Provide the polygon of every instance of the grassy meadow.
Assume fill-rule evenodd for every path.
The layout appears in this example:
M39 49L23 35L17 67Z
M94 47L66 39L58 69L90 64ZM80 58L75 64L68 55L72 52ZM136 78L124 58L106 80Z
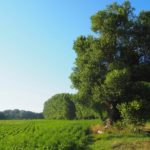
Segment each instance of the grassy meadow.
M150 123L147 123L145 127L140 131L136 133L130 132L132 131L127 128L128 129L119 130L115 128L108 129L107 131L102 134L94 134L93 136L93 140L94 142L90 145L90 149L93 150L112 150L110 149L117 150L150 150Z
M150 150L150 134L146 133L140 133L134 134L125 130L121 131L115 129L111 129L101 134L97 134L91 131L97 124L101 124L99 120L75 120L71 121L65 120L24 120L20 121L15 120L13 121L0 121L0 150L107 150L111 149L120 150L129 149ZM145 129L148 130L150 126L150 123L148 123Z

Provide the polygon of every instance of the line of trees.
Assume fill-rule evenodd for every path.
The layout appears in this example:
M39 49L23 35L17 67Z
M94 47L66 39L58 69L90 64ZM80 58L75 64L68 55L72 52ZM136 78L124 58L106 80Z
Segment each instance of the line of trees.
M45 102L44 107L43 114L46 119L90 119L99 118L99 114L92 109L80 103L77 96L72 94L66 93L60 93L62 94L57 94L53 96Z
M3 120L8 119L6 120L11 119L43 119L43 114L41 113L36 113L29 111L15 109L13 110L9 110L1 111L0 114L0 119Z

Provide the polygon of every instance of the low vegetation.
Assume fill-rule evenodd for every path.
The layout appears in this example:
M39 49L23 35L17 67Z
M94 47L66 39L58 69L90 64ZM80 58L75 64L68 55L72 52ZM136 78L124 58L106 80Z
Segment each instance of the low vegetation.
M111 128L106 130L101 126L96 126L94 131L99 130L97 129L102 129L104 132L101 134L93 134L93 142L90 146L90 149L93 150L111 150L109 149L118 150L149 150L150 148L150 123L149 123L144 127L140 129L142 130L135 131L135 132L129 128L120 129L116 126L115 126Z
M127 129L121 130L116 127L109 129L105 129L101 122L98 120L74 120L70 121L66 120L24 120L20 121L15 120L11 121L0 121L0 150L20 150L18 149L26 150L44 150L42 149L49 150L107 150L111 149L118 150L123 150L127 147L129 150L133 148L137 150L137 149L142 147L142 150L149 150L150 139L150 135L148 132L150 129L150 123L146 125L145 132L141 129L141 133L135 133L131 132ZM97 130L102 130L103 132L98 134Z
M90 128L91 124L96 124L100 121L96 120L85 120L79 121L51 120L53 121L47 120L32 120L26 121L28 120L24 120L20 121L0 121L0 149L3 150L20 150L18 149L27 150L44 150L42 149L51 150L87 150L87 147L90 140Z

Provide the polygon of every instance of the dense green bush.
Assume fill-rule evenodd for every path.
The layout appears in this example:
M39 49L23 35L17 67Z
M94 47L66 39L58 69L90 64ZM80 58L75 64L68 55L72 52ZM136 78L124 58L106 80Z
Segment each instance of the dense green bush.
M143 121L144 121L143 119L144 115L143 117L140 112L142 107L142 103L138 100L134 100L132 101L127 103L123 103L119 105L118 106L119 111L121 115L123 123L125 126L130 125L142 125Z

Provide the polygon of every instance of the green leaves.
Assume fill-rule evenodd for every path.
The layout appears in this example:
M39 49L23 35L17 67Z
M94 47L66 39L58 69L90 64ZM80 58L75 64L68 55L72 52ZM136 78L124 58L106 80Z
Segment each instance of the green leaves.
M143 11L138 16L134 15L134 9L131 5L129 1L126 1L122 4L114 3L106 7L106 9L99 11L91 17L92 29L97 35L96 37L90 36L80 36L74 43L74 49L77 54L77 57L75 61L75 69L71 75L71 79L74 86L78 91L78 96L84 100L84 104L91 106L98 105L104 106L108 112L108 114L112 121L114 120L114 114L118 113L116 106L121 103L131 101L138 98L144 101L148 102L149 100L148 96L145 98L144 94L149 96L149 91L146 87L142 89L141 81L149 82L150 62L150 11ZM120 114L115 118L119 119ZM147 111L143 108L144 112ZM142 107L145 107L143 104Z
M125 125L132 125L132 124L134 125L141 124L143 120L144 119L141 119L140 113L140 109L142 109L142 105L141 101L137 100L133 100L133 101L126 103L122 103L117 105L117 109L118 108L122 118Z
M74 119L75 117L75 106L73 102L72 101L72 95L68 94L64 94L64 93L62 94L57 94L51 98L47 101L45 103L43 112L46 119Z
M112 101L116 101L120 99L121 99L121 97L124 93L129 83L130 79L130 74L128 70L127 69L123 69L121 70L114 70L108 73L104 82L103 86L102 86L104 90L104 93L103 94L106 100Z

